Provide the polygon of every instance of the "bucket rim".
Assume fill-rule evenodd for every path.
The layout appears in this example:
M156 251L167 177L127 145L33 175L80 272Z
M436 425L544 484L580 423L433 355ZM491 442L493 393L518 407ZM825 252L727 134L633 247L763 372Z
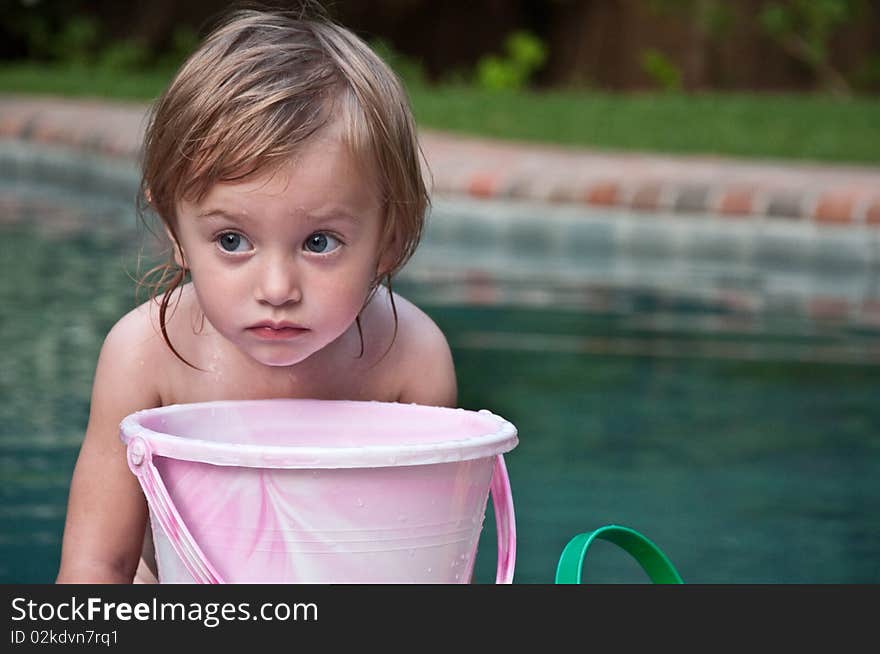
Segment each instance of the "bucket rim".
M225 400L174 404L137 411L125 417L120 424L120 438L127 445L137 437L147 442L153 455L217 465L285 469L371 468L458 462L493 457L511 450L518 445L517 429L512 423L486 409L475 410L380 401L302 399L296 397L253 400ZM170 415L194 409L228 408L232 405L262 405L302 402L316 402L355 406L377 405L398 406L429 412L440 412L477 414L494 422L494 431L466 438L397 445L377 445L328 447L289 445L261 445L217 442L168 434L145 427L141 421L147 417Z

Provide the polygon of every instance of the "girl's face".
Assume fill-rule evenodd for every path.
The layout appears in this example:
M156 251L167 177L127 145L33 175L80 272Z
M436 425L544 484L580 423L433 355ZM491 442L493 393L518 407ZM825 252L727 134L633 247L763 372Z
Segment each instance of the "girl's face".
M217 184L200 203L182 201L178 206L178 243L206 320L222 335L250 357L266 366L290 366L298 363L330 344L351 328L374 283L389 266L379 253L383 218L374 180L359 169L333 126L310 140L297 156L273 174L241 182Z

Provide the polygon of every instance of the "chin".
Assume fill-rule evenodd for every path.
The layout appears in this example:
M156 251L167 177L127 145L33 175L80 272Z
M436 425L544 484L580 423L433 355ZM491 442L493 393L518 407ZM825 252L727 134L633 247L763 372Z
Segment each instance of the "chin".
M259 363L268 367L289 367L300 363L309 357L310 354L303 355L297 354L289 354L291 355L263 356L252 356Z

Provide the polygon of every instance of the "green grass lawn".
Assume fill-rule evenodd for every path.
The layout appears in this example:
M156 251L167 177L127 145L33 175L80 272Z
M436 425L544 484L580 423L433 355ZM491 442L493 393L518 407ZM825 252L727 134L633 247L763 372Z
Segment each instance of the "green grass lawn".
M613 150L712 154L749 157L880 164L880 97L862 97L846 100L806 95L708 94L617 94L590 91L490 92L471 87L412 85L409 90L418 123L423 127L503 139L522 140ZM148 101L157 96L170 78L170 72L128 74L98 69L76 69L26 64L0 67L0 92L60 95Z
M619 94L588 92L512 93L500 94L471 89L443 88L411 92L418 121L427 126L494 137L529 140L616 150L638 150L675 153L695 153L767 158L800 159L834 162L880 163L880 97L839 100L817 96L725 94Z

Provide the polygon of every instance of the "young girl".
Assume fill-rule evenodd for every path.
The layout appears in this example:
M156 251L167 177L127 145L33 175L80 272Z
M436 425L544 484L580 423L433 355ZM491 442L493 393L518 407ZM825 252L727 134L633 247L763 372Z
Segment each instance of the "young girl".
M146 500L128 465L118 429L122 418L136 411L164 405L219 400L290 398L369 400L449 406L456 404L456 380L450 352L443 334L423 312L381 284L402 268L419 242L428 199L421 172L415 130L405 93L389 68L354 34L325 20L302 20L278 13L238 11L212 33L184 65L153 109L144 139L142 197L162 221L173 248L163 276L163 291L119 320L106 337L97 363L88 427L72 479L58 582L124 582L149 579L155 570L150 549Z

